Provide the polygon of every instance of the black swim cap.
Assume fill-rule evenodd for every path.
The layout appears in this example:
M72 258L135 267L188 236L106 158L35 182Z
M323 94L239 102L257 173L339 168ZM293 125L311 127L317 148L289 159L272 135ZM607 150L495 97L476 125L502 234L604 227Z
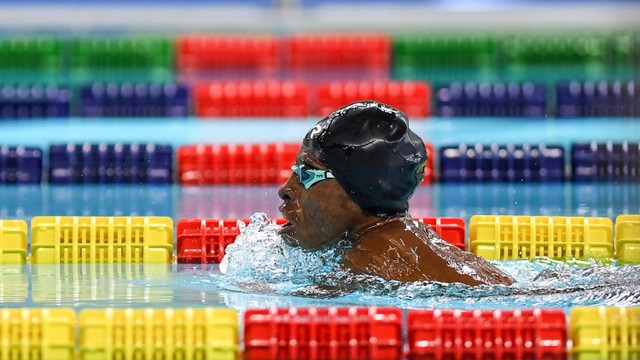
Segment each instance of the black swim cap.
M367 212L383 217L406 214L409 199L423 179L427 155L423 140L408 128L408 115L390 106L374 101L360 101L338 109L317 123L305 136L303 144L319 161L329 169L354 202Z

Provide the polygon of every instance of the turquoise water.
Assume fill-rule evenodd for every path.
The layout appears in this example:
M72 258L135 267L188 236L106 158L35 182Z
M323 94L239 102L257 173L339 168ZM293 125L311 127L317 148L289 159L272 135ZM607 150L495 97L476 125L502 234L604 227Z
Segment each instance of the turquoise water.
M174 145L223 142L227 143L276 142L299 142L319 118L287 119L212 119L186 118L114 118L110 119L73 118L69 119L34 119L1 121L0 144L13 145L30 145L48 147L50 143L81 142L143 142L166 143ZM567 146L572 142L609 141L618 142L625 141L640 142L640 122L638 118L513 118L441 118L433 117L426 119L411 119L411 128L426 141L436 146L464 143L553 143Z
M285 306L378 305L412 308L434 307L471 308L559 307L568 310L575 305L640 305L640 266L604 266L597 264L569 265L542 260L536 262L524 261L495 262L519 281L515 286L470 288L465 286L421 283L404 285L384 282L373 278L361 279L366 288L344 296L325 299L311 298L290 295L308 284L302 281L293 282L282 278L268 282L220 274L218 265L47 265L3 266L0 278L0 304L9 307L34 306L65 306L79 308L113 306L117 307L226 306L241 310L252 307ZM170 216L175 220L192 217L248 217L255 211L263 211L270 217L278 217L276 186L226 186L204 187L154 186L4 186L0 187L0 219L16 218L28 220L37 215L91 215L96 216L129 215ZM420 187L411 201L412 216L458 216L468 221L472 214L506 214L616 217L620 213L640 213L640 187L636 184L566 184L469 184L447 185L437 184ZM251 265L259 268L268 263L263 253L263 261Z
M221 274L217 265L48 265L2 266L0 276L0 304L4 307L41 306L66 306L78 308L116 306L148 307L227 306L241 310L251 307L283 306L380 305L408 308L440 307L473 308L560 307L566 310L578 305L640 305L640 267L587 265L575 266L540 260L536 262L524 261L498 262L497 266L512 274L519 282L514 286L469 288L462 285L385 283L373 278L358 279L367 286L353 293L328 299L293 296L305 283L280 280L276 282L254 281ZM279 217L277 186L220 186L210 187L114 185L43 186L0 186L0 218L30 220L35 216L48 215L99 216L171 216L175 222L183 218L245 218L258 211L272 218ZM437 216L463 218L467 224L473 214L489 214L614 217L622 213L640 214L640 184L587 184L559 183L554 184L436 184L420 187L411 200L411 215L417 217ZM71 142L159 142L175 145L203 142L298 142L316 119L271 120L113 119L72 119L68 120L38 120L4 121L0 133L0 144L36 145L46 149L50 143ZM556 143L567 146L573 141L625 141L640 142L640 121L636 119L432 119L413 121L413 129L436 146L464 142L535 143L539 142Z
M23 219L29 222L32 217L43 215L77 216L170 216L176 221L182 218L247 218L255 212L262 212L272 218L281 216L277 208L281 202L277 195L278 186L189 186L167 185L156 186L122 185L46 185L0 186L0 219ZM481 214L568 216L591 216L615 218L619 214L640 214L640 185L631 183L624 184L602 183L587 184L583 183L511 184L490 183L486 184L434 184L419 187L410 201L411 215L417 217L462 217L466 223L473 214Z
M32 217L43 215L76 216L170 216L176 221L182 218L247 218L254 212L264 212L270 217L279 217L278 207L280 203L277 193L277 186L216 186L192 187L173 185L149 186L123 185L43 185L0 186L0 219L23 219L29 222ZM614 220L617 215L640 213L640 184L609 184L551 183L547 184L433 184L418 188L410 202L412 216L419 217L439 216L444 217L462 217L466 223L473 214L482 214L568 216L589 216L608 217Z
M241 310L266 307L372 305L406 308L438 308L495 309L502 308L559 307L568 311L571 307L596 304L622 306L640 305L640 266L605 266L596 264L587 266L566 265L541 260L536 261L514 261L496 262L497 266L513 275L519 281L510 287L500 286L471 288L466 286L429 283L394 284L371 278L361 280L366 289L335 298L310 298L290 295L306 285L289 281L265 283L241 281L220 273L217 265L50 265L2 266L0 280L0 301L3 307L42 307L55 306L81 308L128 307L176 307L223 306Z

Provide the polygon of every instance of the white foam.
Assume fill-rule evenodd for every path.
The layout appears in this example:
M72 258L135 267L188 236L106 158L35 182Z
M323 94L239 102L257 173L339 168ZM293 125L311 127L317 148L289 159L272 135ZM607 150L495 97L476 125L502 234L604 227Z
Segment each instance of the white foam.
M250 223L245 228L241 228L241 232L234 242L226 248L226 254L220 265L220 271L228 276L245 281L261 281L271 283L275 283L291 281L295 283L312 283L313 277L333 271L338 264L339 260L335 254L335 248L322 251L306 251L298 247L292 247L286 244L283 239L278 233L280 226L270 222L265 213L257 213L251 216Z

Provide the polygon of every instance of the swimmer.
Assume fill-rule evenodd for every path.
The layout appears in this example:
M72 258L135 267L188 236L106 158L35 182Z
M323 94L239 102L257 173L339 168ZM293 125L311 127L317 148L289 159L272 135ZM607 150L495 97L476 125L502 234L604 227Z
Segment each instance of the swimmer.
M423 179L427 155L423 140L409 129L407 116L399 110L375 101L360 101L338 109L317 123L305 136L291 175L277 192L283 201L279 211L288 222L279 232L288 244L310 250L316 250L346 244L342 265L349 272L379 276L386 280L395 280L404 282L429 281L474 285L512 284L514 280L482 258L458 248L444 241L428 226L413 220L408 213L408 201Z

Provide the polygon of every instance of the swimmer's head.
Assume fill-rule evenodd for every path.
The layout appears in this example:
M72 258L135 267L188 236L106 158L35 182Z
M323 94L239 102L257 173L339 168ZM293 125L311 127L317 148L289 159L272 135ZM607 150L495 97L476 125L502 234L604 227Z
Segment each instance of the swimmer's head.
M427 153L422 139L409 129L407 116L402 112L390 106L374 101L360 101L338 109L317 123L306 135L302 145L329 170L354 203L366 212L381 217L407 214L408 201L424 178L424 169L427 159Z

